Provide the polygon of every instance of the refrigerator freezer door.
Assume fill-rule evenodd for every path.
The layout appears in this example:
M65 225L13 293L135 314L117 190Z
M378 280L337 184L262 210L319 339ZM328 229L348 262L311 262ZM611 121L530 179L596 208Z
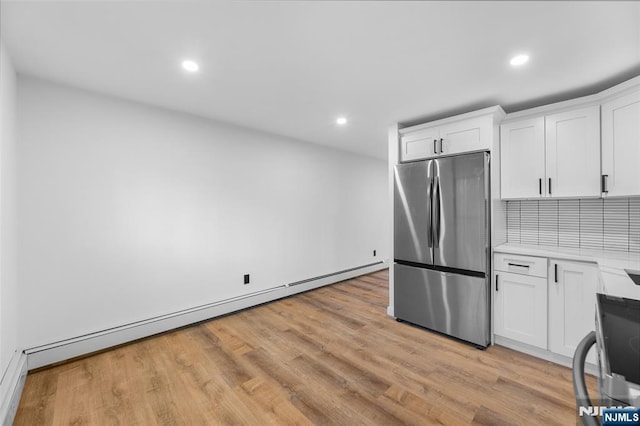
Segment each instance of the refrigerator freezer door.
M398 165L395 169L394 202L394 256L399 259L426 264L433 264L433 259L431 217L432 212L431 205L431 196L433 185L431 174L431 161L416 162Z
M488 196L489 186L488 153L475 153L432 160L436 184L433 199L434 257L434 265L487 273L488 247L488 211L489 207Z
M483 347L489 346L490 338L489 283L487 278L481 278L395 264L394 269L395 278L394 291L394 315L399 319L456 337Z

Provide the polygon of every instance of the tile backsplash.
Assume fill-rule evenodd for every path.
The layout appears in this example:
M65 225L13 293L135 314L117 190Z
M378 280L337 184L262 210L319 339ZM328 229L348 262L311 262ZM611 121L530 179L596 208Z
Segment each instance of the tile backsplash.
M507 241L513 243L594 249L612 251L640 253L640 196L631 198L605 199L539 200L507 201Z

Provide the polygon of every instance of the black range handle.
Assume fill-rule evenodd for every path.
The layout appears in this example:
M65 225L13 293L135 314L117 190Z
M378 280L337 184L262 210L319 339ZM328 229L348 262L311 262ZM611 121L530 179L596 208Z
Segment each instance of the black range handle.
M608 193L607 185L608 175L603 175L605 174L601 175L601 183L602 193Z
M554 282L557 283L558 283L558 263L554 264Z

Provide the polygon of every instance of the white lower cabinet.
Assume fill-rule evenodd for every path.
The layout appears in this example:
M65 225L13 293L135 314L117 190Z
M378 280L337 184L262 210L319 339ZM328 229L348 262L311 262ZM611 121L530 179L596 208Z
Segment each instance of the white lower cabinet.
M593 263L560 260L558 259L496 253L494 257L494 333L496 337L509 339L505 345L527 351L518 342L544 350L531 353L552 358L557 355L572 358L579 342L591 331L595 329L595 309L597 286L599 278L598 266ZM587 358L587 363L596 364L595 350L591 350Z
M577 345L586 334L595 329L595 310L598 275L598 269L595 264L549 259L549 285L548 289L549 303L548 316L549 345L548 350L569 357L573 357ZM586 361L596 364L595 353L592 349Z
M496 253L494 257L494 334L538 347L547 349L547 258Z
M542 348L547 348L547 282L545 278L498 271L494 277L495 291L495 323L494 330L495 334Z

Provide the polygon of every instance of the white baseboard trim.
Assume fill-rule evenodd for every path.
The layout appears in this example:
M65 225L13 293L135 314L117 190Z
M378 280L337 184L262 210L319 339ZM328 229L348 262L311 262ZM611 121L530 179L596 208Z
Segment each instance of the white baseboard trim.
M1 372L0 387L0 418L2 425L9 426L12 424L19 404L27 374L28 367L27 364L27 355L21 351L15 351L6 370Z
M570 368L572 368L572 358L558 354L520 342L496 335L495 338L495 344L502 346L521 352ZM585 364L585 372L598 377L598 369L597 365L587 362ZM595 352L595 346L590 350Z
M280 286L250 294L216 302L113 328L49 344L27 349L29 369L32 369L84 355L135 340L199 322L289 296L306 291L384 269L389 267L386 262L378 262L314 278Z
M388 306L387 309L387 315L395 318L394 311L394 307L392 306Z

